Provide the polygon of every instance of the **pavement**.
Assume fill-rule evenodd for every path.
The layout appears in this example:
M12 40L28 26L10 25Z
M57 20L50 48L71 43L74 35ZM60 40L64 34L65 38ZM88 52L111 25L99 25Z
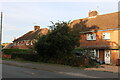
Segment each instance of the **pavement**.
M100 67L96 68L86 68L83 70L89 70L102 71L106 71L116 73L120 73L120 66L108 65L100 65Z
M118 74L117 73L113 73L100 71L87 70L83 70L79 68L67 66L62 65L50 64L38 63L40 64L36 63L24 62L13 61L9 61L3 60L3 74L6 75L3 77L7 77L6 76L9 77L13 74L19 77L28 77L26 76L30 77L27 75L23 75L25 76L21 75L25 73L32 74L36 74L35 78L36 77L46 77L44 78L48 77L57 78L55 77L59 78L63 77L72 78L118 78ZM21 71L26 71L23 73L21 73ZM44 76L40 76L41 74ZM42 73L43 73L45 74L43 75ZM28 70L23 70L26 69ZM52 74L54 75L49 75ZM13 77L15 77L14 75Z

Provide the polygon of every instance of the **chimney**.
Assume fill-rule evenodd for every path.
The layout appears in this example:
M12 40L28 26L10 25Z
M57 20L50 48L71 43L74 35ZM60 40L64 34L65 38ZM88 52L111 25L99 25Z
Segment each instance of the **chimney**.
M88 13L88 17L91 17L99 15L97 14L99 13L95 10L96 11L91 11Z
M34 31L41 29L40 28L40 26L34 26Z

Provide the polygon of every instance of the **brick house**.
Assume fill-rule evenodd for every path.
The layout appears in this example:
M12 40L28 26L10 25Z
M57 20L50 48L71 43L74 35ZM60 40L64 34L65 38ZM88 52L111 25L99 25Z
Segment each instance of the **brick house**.
M99 15L97 11L92 11L88 13L88 17L82 19L78 19L71 22L70 25L71 27L78 26L84 31L80 33L82 34L80 35L82 39L80 41L80 48L82 48L88 50L94 54L94 56L100 59L107 64L118 65L120 61L119 62L120 56L120 34L119 36L120 29L120 25L118 24L119 22L119 15L118 15L120 12L111 13L107 14ZM83 27L80 27L81 26Z
M13 41L13 46L10 47L12 48L16 48L23 49L27 49L32 48L34 42L35 42L37 37L39 36L37 35L46 35L47 34L49 30L46 28L41 28L40 30L40 26L34 26L34 30L30 31L18 38Z

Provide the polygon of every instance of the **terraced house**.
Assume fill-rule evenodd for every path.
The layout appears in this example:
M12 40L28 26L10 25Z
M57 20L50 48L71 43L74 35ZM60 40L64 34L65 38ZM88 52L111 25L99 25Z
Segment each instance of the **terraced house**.
M13 48L26 49L32 48L33 44L36 40L36 38L40 35L46 35L47 34L49 30L46 28L41 28L40 30L40 26L34 26L34 30L30 31L18 38L13 41L13 45L10 47Z
M82 19L78 19L71 22L70 25L71 27L78 26L82 29L83 29L83 32L81 32L81 37L82 39L80 41L80 48L83 48L87 50L90 50L94 55L95 56L100 59L104 62L106 63L104 64L109 64L118 65L120 57L120 28L119 21L120 17L119 19L119 14L120 12L111 13L107 14L99 15L97 11L91 11L88 13L88 17Z

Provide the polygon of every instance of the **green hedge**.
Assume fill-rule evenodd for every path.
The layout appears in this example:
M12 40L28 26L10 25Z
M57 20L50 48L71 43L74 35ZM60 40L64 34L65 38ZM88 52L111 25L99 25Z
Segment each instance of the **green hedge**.
M3 50L4 54L10 54L12 59L17 59L29 61L38 62L52 63L56 64L60 64L72 66L91 66L95 65L94 61L93 61L89 58L86 57L86 55L83 55L79 57L74 56L76 55L67 57L59 58L54 57L54 59L52 56L52 58L48 56L41 56L38 54L33 52L33 50L29 49L3 49L2 52Z
M17 53L19 54L13 53L11 58L14 59L20 59L28 61L32 61L37 62L39 57L38 54L33 53L29 54L30 53L25 54Z
M17 53L24 54L29 53L33 53L33 50L31 49L4 49L2 50L4 54L12 54L16 53L19 54Z
M11 55L12 60L13 59L20 59L30 61L37 61L38 59L38 54L34 53L35 52L31 49L4 49L2 50L4 54L8 54Z

